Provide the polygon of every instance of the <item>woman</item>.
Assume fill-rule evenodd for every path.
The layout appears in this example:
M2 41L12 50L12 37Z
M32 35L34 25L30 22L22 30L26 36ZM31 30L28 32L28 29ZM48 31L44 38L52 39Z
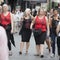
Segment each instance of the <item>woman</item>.
M57 44L58 52L59 60L60 60L60 21L57 26L56 33L57 31Z
M50 19L50 26L51 30L49 31L51 31L51 35L49 36L51 36L52 44L52 53L51 57L54 57L55 55L55 47L56 35L56 29L59 21L59 17L57 9L54 9L53 11L53 15Z
M1 23L2 25L5 29L7 34L8 40L8 45L9 51L9 55L12 55L11 48L11 41L15 47L14 42L14 38L12 32L13 34L13 16L8 10L8 5L6 4L4 4L2 8L3 9L3 13L1 15Z
M38 12L38 16L37 14L34 20L31 24L31 28L30 26L31 30L33 25L34 25L34 27L33 31L35 40L37 53L35 56L39 56L41 53L41 56L39 57L43 58L44 57L43 53L44 49L43 50L44 46L44 42L46 39L46 31L48 31L47 33L48 33L47 35L49 36L49 30L48 20L46 16L45 15L44 9L39 9Z
M24 44L26 41L26 55L28 53L29 45L29 43L32 31L31 32L30 25L33 18L31 14L31 11L28 7L25 11L25 13L23 17L23 21L21 20L23 24L22 27L21 31L20 32L22 40L20 44L20 50L19 54L22 54L23 46L24 48Z
M0 60L9 60L8 57L8 50L7 41L7 37L5 29L1 26L0 27Z
M51 36L47 37L46 42L48 46L47 48L49 49L49 53L51 53L51 41L50 37ZM53 15L53 9L51 8L49 13L47 15L48 19L50 20L50 19ZM51 32L51 27L50 29L50 34ZM49 22L50 24L50 21Z

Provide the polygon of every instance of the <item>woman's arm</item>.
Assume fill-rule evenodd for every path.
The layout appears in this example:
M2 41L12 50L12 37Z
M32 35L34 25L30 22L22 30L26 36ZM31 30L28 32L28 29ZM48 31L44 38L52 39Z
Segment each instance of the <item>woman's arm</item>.
M32 22L30 26L30 29L32 29L35 22L36 17L32 17Z
M47 17L46 16L46 20L47 28L47 36L51 35L50 34L49 22Z
M11 26L12 30L11 28L11 33L13 33L13 23L14 17L12 13L10 13L11 19Z
M49 27L52 27L52 18L50 16L48 20L49 20Z
M57 36L60 30L60 21L59 24L57 26L56 30Z

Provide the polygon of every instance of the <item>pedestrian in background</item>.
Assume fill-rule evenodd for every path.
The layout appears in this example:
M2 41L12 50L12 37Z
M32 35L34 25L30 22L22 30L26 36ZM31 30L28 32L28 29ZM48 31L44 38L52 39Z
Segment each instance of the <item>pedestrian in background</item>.
M46 43L48 47L47 48L49 51L50 54L51 50L51 43L50 36L47 35L46 38ZM48 25L49 23L48 13L45 9L44 13L45 11L45 15L48 19ZM50 27L49 30L50 32ZM48 32L48 31L47 30L47 32Z
M20 26L20 23L22 16L23 18L23 13L21 9L19 7L18 9L16 8L14 16L14 31L19 32L21 24Z
M52 52L51 57L54 57L55 55L55 45L57 34L56 35L56 30L59 20L59 15L57 14L59 14L57 9L54 9L53 11L53 15L50 19L50 23L51 33L50 37L51 35L52 47Z
M35 17L34 21L32 21L32 23L31 23L31 27L30 27L32 29L32 26L34 25L34 28L33 28L33 34L34 34L35 42L36 43L36 50L37 50L37 54L35 56L39 56L40 55L41 58L43 58L44 57L43 52L44 52L44 42L45 42L46 38L47 35L49 35L49 25L48 25L48 20L47 17L45 15L44 9L40 9L38 10L38 15L36 15L36 17ZM48 31L48 32L47 31ZM47 32L47 33L46 33ZM48 34L47 33L48 33ZM47 35L46 35L47 34Z
M19 32L21 24L20 26L20 23L21 19L23 16L23 12L21 8L19 7L17 8L16 9L14 20L15 19L14 21L16 26L16 31Z
M31 14L31 10L28 8L27 7L24 13L24 15L21 21L22 21L22 27L20 32L22 40L21 41L20 46L20 50L19 54L22 54L23 49L25 41L26 43L26 53L27 55L30 44L30 39L32 31L30 28L30 27L33 17Z

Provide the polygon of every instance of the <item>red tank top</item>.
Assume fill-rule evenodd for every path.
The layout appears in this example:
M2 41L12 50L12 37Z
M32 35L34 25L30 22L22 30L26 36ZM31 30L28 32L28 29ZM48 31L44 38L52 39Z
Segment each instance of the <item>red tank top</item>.
M3 12L1 15L1 23L4 27L5 26L9 24L11 24L11 20L10 11L7 16L4 16Z
M46 25L46 20L44 16L42 19L39 19L38 15L35 20L35 29L41 29L43 33L44 32L47 30Z

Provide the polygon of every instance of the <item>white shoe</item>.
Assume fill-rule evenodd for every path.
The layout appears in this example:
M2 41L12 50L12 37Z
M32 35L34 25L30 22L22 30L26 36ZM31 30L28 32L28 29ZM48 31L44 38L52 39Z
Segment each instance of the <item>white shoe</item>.
M52 58L56 56L53 54L50 55L51 59Z

